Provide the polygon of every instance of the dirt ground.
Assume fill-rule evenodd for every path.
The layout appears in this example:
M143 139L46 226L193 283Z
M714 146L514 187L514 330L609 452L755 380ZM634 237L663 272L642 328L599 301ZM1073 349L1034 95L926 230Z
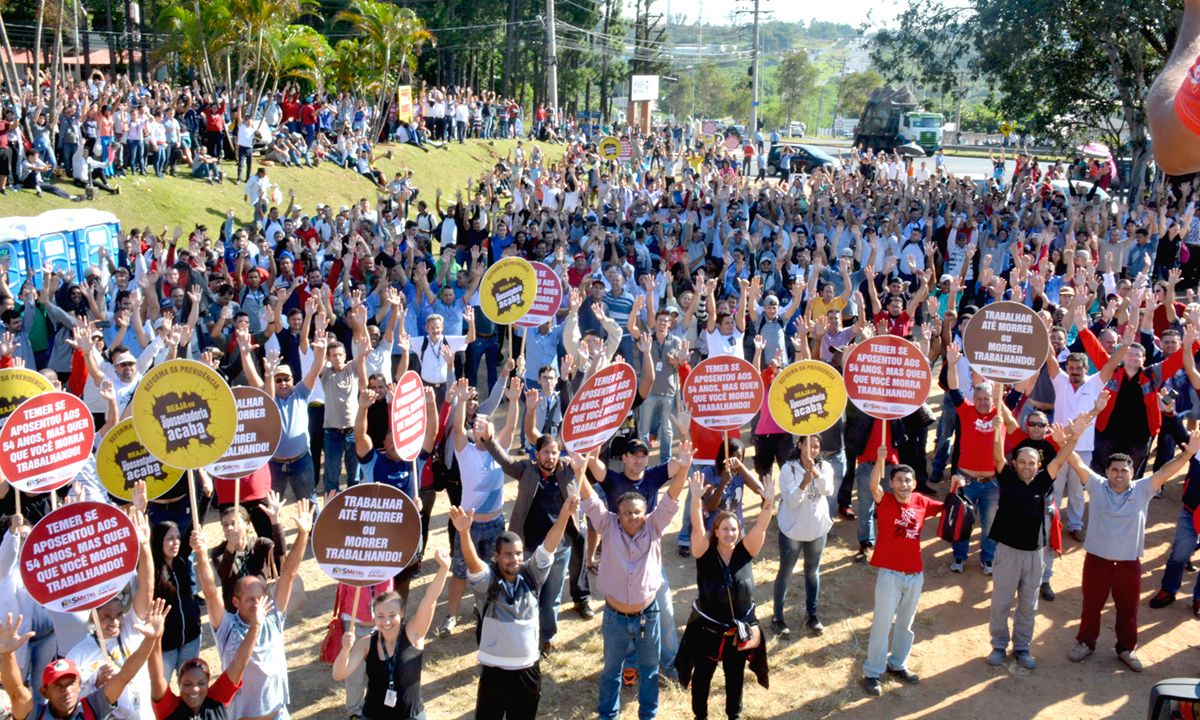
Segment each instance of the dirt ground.
M1053 582L1059 598L1053 603L1040 603L1033 652L1040 665L1034 672L1018 668L1011 660L1002 668L990 668L983 659L990 649L987 627L991 582L979 569L977 528L967 573L958 576L949 572L950 546L934 536L931 522L924 531L925 585L914 629L917 636L910 667L923 678L917 687L885 681L883 698L866 698L859 685L871 620L875 570L854 561L855 523L837 521L823 559L820 616L828 628L821 638L804 633L803 578L798 565L785 613L793 632L790 640L770 640L771 689L747 685L743 718L940 718L986 716L1010 718L1144 718L1149 689L1161 679L1200 674L1200 621L1192 617L1188 596L1196 575L1188 572L1180 601L1166 609L1150 610L1145 603L1157 588L1173 535L1183 480L1170 482L1165 497L1152 503L1146 541L1138 650L1147 670L1133 674L1114 656L1113 607L1107 607L1097 653L1079 665L1066 658L1078 625L1083 549L1068 537ZM300 720L346 718L342 690L316 655L332 606L332 583L309 558L300 571L307 590L304 603L290 620L287 636L293 718ZM543 665L542 718L595 718L598 669L601 655L600 616L584 622L570 609L569 600L560 616L559 651ZM449 639L430 639L425 653L424 694L429 720L472 718L478 674L472 622L462 622ZM695 595L695 565L674 552L679 517L665 540L676 615L681 624ZM767 624L778 555L774 526L755 570L758 617ZM659 718L689 718L689 694L673 685L661 692ZM441 494L436 508L431 545L446 545L446 498ZM709 708L714 718L723 712L723 683L718 672ZM624 690L622 718L636 718L636 692ZM411 611L431 577L428 563L410 598ZM219 528L212 521L205 527L211 541L216 542ZM212 659L211 637L205 637L206 656ZM515 483L509 483L509 503L515 495ZM435 622L444 618L444 597ZM464 601L463 615L470 613L470 598Z

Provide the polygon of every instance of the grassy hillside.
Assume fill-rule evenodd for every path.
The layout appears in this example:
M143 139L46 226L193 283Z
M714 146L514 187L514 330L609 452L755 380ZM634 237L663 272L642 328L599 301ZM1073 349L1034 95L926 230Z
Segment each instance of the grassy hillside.
M251 219L253 213L242 195L242 187L231 182L215 185L194 179L182 171L178 177L158 179L152 176L117 179L123 190L117 197L100 191L88 206L115 213L125 228L149 226L157 232L164 226L190 228L199 222L213 226L222 222L228 209L233 208L239 220ZM435 190L440 187L450 195L491 168L497 160L503 159L515 145L515 141L496 140L493 145L483 141L470 141L425 153L411 146L385 145L380 151L378 167L389 180L395 172L411 169L424 197L433 198ZM375 196L371 183L364 177L329 164L314 168L269 168L269 177L286 191L295 190L298 202L308 214L318 202L338 206L366 197L373 203ZM5 216L33 216L50 209L79 205L50 195L39 198L31 191L20 191L0 198L0 212ZM562 145L544 145L542 149L549 161L561 159ZM235 166L229 162L222 164L225 171L235 173ZM390 149L393 156L389 159L381 154ZM70 193L77 188L63 185Z

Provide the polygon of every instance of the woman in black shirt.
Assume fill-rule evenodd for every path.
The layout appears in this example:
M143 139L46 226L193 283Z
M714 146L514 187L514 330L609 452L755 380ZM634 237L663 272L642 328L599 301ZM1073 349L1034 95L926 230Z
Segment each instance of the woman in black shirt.
M437 600L442 591L450 564L448 550L439 549L435 555L438 566L437 574L426 591L413 617L408 623L403 623L403 605L398 592L385 592L375 597L372 604L376 629L371 635L356 639L353 626L343 635L342 649L334 662L332 676L335 681L342 682L364 662L366 666L366 695L361 716L367 720L421 720L425 717L421 692L421 676L425 638L431 624Z
M153 526L151 533L151 550L154 563L154 597L165 601L168 607L161 644L164 670L168 683L185 662L200 655L200 611L195 599L191 578L192 570L188 555L180 553L181 545L180 527L174 521L163 521Z
M706 534L701 512L702 476L698 471L690 477L692 530L691 551L696 560L698 594L676 657L676 669L685 688L691 680L692 708L696 720L707 719L707 703L712 678L719 660L723 665L726 689L726 715L730 718L740 718L744 672L748 661L762 687L767 687L766 644L754 612L752 561L761 551L774 509L775 481L769 474L763 478L763 502L754 527L743 536L736 514L723 510L715 516L711 532Z

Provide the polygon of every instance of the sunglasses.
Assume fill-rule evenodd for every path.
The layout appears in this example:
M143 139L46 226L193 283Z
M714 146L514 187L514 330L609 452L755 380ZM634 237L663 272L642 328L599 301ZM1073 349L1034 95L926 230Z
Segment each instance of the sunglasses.
M1044 428L1048 426L1048 423L1040 422L1042 423L1036 422L1027 422L1027 426L1031 428Z

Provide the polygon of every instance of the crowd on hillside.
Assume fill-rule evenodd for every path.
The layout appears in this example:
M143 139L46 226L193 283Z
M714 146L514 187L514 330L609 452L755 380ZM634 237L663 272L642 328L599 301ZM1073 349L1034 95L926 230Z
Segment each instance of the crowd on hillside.
M160 499L132 503L142 551L136 586L99 609L100 629L73 615L47 612L24 590L15 562L21 542L50 502L0 483L0 511L12 520L0 546L0 612L0 677L16 717L288 718L286 610L320 496L360 482L387 482L420 501L426 546L435 507L448 501L451 543L366 593L338 586L336 618L347 625L322 648L353 717L424 717L420 670L428 634L478 633L477 718L536 716L543 672L552 672L561 597L586 621L601 611L597 715L617 718L623 685L636 685L640 718L656 716L661 675L690 687L694 716L704 718L717 665L725 675L725 715L739 717L746 669L768 686L768 649L794 632L822 634L821 556L836 517L854 525L860 560L876 568L875 614L861 672L866 693L880 695L883 681L920 682L908 663L924 577L920 531L951 493L975 505L981 539L955 542L951 569L992 576L989 665L1038 666L1030 651L1038 603L1054 601L1053 562L1062 550L1085 553L1080 628L1068 658L1079 663L1096 650L1108 595L1116 604L1116 654L1131 671L1143 670L1136 652L1146 518L1151 501L1179 473L1200 478L1200 441L1191 430L1200 382L1194 358L1200 327L1200 230L1191 185L1154 184L1146 197L1118 203L1053 185L1073 170L1019 155L1016 170L977 182L860 149L844 153L834 168L789 167L761 181L721 144L705 143L693 126L626 132L633 145L629 161L604 161L580 127L537 110L532 133L565 141L563 160L550 163L538 143L524 143L467 187L417 191L438 179L373 175L374 130L417 145L525 134L520 109L488 93L435 89L418 96L416 123L380 122L350 96L311 98L290 85L264 101L273 164L339 161L386 188L379 202L303 211L266 181L244 106L196 87L138 86L95 78L63 91L58 143L22 134L11 110L0 124L1 159L17 165L84 158L79 184L113 188L121 172L171 172L181 160L217 182L234 159L255 214L168 237L135 226L81 278L46 268L19 288L0 283L0 367L31 367L87 403L101 437L123 414L146 371L169 358L192 358L214 367L232 384L264 388L280 408L284 435L273 460L239 485L195 471ZM764 412L728 439L693 422L680 398L681 382L701 359L729 355L752 361L768 385L791 362L812 357L838 368L854 345L879 334L912 339L937 372L941 398L896 421L873 420L853 406L820 436L791 437ZM1007 299L1033 308L1049 329L1050 355L1032 380L1008 386L983 382L961 352L961 328L984 306ZM488 266L512 255L549 264L566 289L556 319L527 330L498 327L479 310L479 284ZM638 380L634 411L599 453L567 455L560 437L565 411L583 380L617 360L631 364ZM409 368L424 380L429 431L416 470L398 457L388 430L390 387ZM1200 482L1186 482L1170 557L1150 606L1162 612L1177 599L1196 546ZM697 593L689 608L672 596L662 557L672 551L695 558ZM766 550L781 558L770 597L754 587L753 560ZM69 496L108 500L91 463ZM207 548L200 528L210 501L220 518L223 542ZM221 668L197 660L205 621L214 632ZM409 585L431 564L436 575L410 614ZM787 593L802 559L804 612ZM187 482L209 499L192 518ZM1189 610L1200 618L1200 582L1194 583Z

